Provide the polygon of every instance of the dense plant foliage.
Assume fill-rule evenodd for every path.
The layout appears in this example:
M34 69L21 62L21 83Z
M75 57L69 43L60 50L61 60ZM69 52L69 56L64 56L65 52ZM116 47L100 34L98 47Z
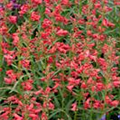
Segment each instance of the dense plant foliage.
M120 115L120 0L0 0L0 120L101 120L99 119L105 120L105 115L107 120L110 120L112 115Z

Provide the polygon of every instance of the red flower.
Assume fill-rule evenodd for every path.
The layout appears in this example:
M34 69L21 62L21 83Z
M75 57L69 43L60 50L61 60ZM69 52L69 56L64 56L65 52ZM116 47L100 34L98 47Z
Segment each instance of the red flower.
M13 81L9 78L4 78L5 83L8 84L12 84Z
M28 60L22 60L21 63L23 67L28 68L29 68L30 64L30 61Z
M68 85L67 88L71 93L73 88L74 86L74 85Z
M72 104L72 108L71 109L72 111L76 111L77 109L77 102L76 102Z
M96 109L103 107L102 106L101 102L97 100L95 100L94 104L93 102L93 107Z
M115 107L118 106L119 102L120 101L115 100L111 102L111 105Z
M15 113L12 115L14 116L16 120L22 120L24 119L17 114Z
M104 89L104 84L100 82L98 82L97 81L96 86L97 91L100 91Z
M85 101L84 106L85 110L86 109L90 108L90 98L89 98Z
M32 86L33 80L28 80L24 82L22 82L22 85L24 89L25 90L29 91L32 90L33 87Z
M69 5L69 0L62 0L62 4L65 5Z
M28 108L28 110L32 110L34 106L34 104L32 102Z
M51 26L52 22L48 19L45 18L43 22L42 26L45 30L45 28L49 28Z
M4 0L0 0L0 3L3 3Z
M14 46L18 45L19 39L18 35L16 34L18 33L13 33L15 34L12 34L13 41L13 45L16 45Z
M86 89L87 87L86 83L84 82L82 82L81 87L81 88Z
M32 0L33 3L37 4L37 5L42 3L42 0Z
M21 9L19 12L19 13L21 16L25 14L29 9L29 5L27 4L23 4L25 5L22 5L20 9Z
M0 72L2 72L2 70L4 69L0 68Z
M30 116L29 117L33 118L31 119L34 120L38 119L38 115L32 113L28 115Z
M41 116L41 120L48 120L46 113L43 112Z
M9 66L10 65L11 65L14 59L14 57L13 56L8 54L9 55L4 55L5 60Z
M67 32L69 31L61 29L57 31L57 35L60 36L65 36L69 33Z
M0 29L0 34L2 34L2 35L7 33L8 29L5 25L2 25Z
M37 12L32 12L31 15L31 20L34 21L39 21L40 17L40 14L39 16Z
M113 84L115 87L119 87L120 85L120 80L115 80L114 82L113 80Z
M110 22L105 18L104 20L103 18L103 23L102 21L103 26L108 27L114 27L115 25L114 24Z
M9 21L14 24L18 23L17 22L17 16L9 16Z
M54 104L50 102L49 103L49 108L50 110L54 110Z
M110 105L112 100L108 97L110 96L107 96L105 97L105 101L108 105L109 103Z
M17 77L15 73L14 74L13 70L9 70L7 71L6 72L6 73L8 76L9 77L12 79L16 79Z
M103 19L103 23L102 21L103 26L108 27L108 20L107 19Z
M9 118L9 111L6 111L0 115L0 118L2 118L2 120L8 120Z
M15 75L17 74L13 73L13 70L8 70L6 73L8 77L5 77L4 80L6 84L11 84L16 81L17 76Z
M7 9L12 10L13 6L12 2L11 2L6 5Z

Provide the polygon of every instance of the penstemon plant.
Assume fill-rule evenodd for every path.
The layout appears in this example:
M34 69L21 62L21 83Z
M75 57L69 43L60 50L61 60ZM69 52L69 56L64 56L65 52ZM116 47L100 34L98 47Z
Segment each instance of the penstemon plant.
M0 120L110 120L115 118L116 115L119 120L120 108L120 32L120 4L119 0L0 0L0 74Z

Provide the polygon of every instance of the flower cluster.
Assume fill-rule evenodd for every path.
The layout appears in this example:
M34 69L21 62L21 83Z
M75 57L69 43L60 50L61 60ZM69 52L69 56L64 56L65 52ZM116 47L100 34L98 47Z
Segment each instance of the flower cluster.
M109 114L113 109L117 109L116 111L119 115L120 99L119 95L120 91L120 64L119 40L120 34L119 35L120 26L118 24L120 20L119 12L120 6L119 1L105 0L82 0L84 1L75 0L6 0L8 1L0 0L0 58L0 95L1 93L0 102L0 120L73 120L95 120L99 119L104 120L108 117L110 120Z

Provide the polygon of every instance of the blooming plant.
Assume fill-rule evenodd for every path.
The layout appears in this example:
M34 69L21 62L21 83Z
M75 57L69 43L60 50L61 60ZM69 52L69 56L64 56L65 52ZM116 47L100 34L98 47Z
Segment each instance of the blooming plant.
M119 117L120 111L120 38L120 0L0 0L0 74L0 120L101 120L111 120L111 115L114 111Z

